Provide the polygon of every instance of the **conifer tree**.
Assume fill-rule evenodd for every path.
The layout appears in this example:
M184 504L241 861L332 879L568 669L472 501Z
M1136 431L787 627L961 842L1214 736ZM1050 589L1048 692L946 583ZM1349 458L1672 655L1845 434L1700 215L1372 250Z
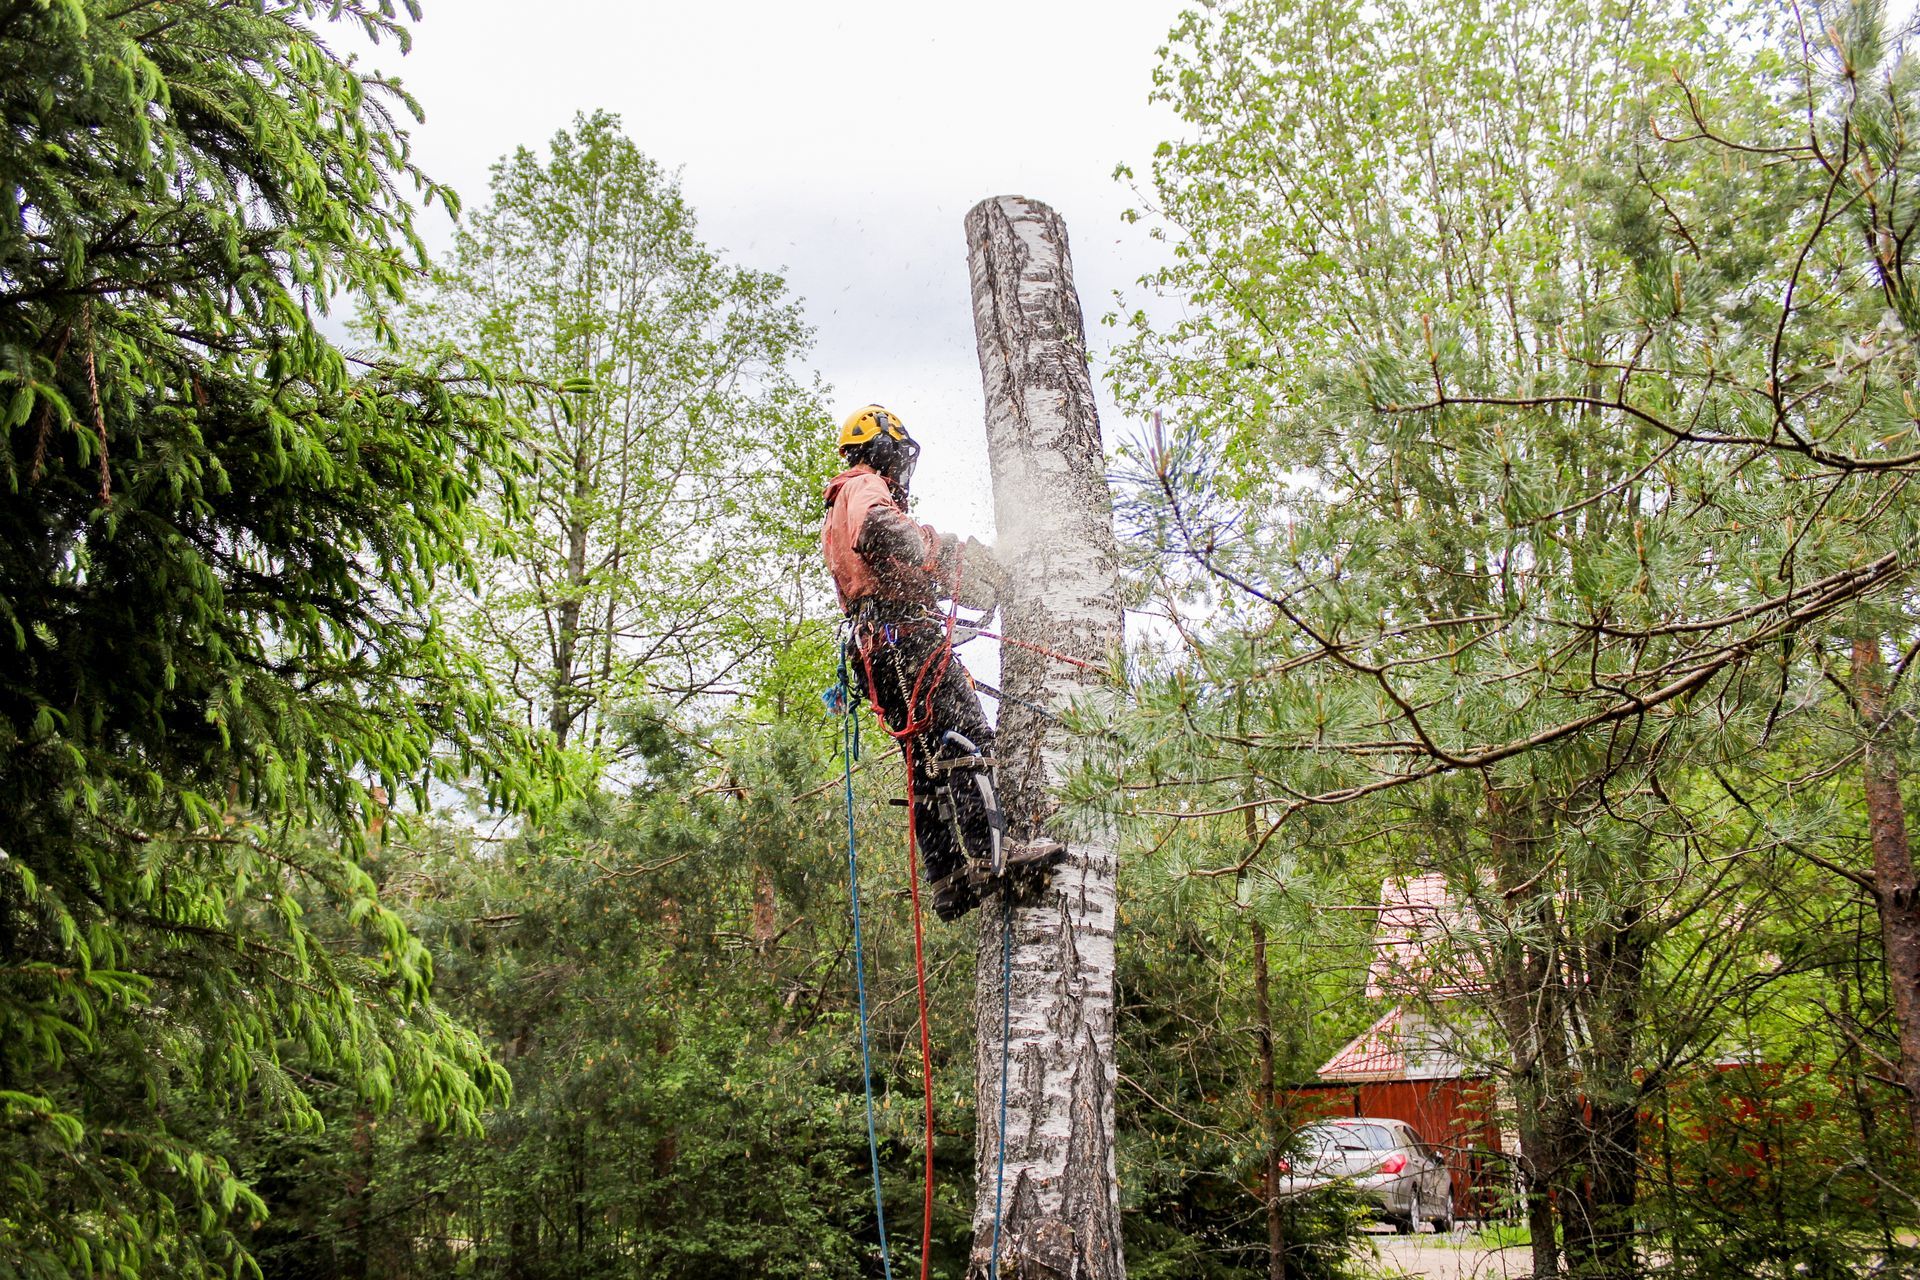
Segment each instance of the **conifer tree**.
M505 1077L431 1002L431 958L377 894L365 831L385 820L381 792L421 791L435 771L477 770L503 798L519 785L486 763L494 709L425 603L435 583L464 570L470 495L513 451L495 402L453 369L415 368L339 350L318 325L336 300L398 295L424 261L409 201L449 199L411 163L405 123L418 112L399 86L334 51L322 35L330 21L404 50L408 22L391 0L183 6L79 0L29 0L0 13L0 468L7 494L0 506L0 1272L26 1276L232 1274L246 1265L239 1230L265 1207L218 1150L216 1116L315 1125L312 1090L331 1089L441 1125L470 1125ZM332 905L323 929L301 915L300 898Z
M1903 283L1911 229L1913 79L1876 6L1609 6L1562 0L1506 6L1335 3L1253 4L1189 15L1177 30L1158 83L1193 131L1155 158L1153 198L1174 255L1153 281L1189 305L1165 330L1139 319L1118 378L1124 401L1169 409L1177 425L1137 451L1134 518L1172 557L1150 566L1185 647L1172 672L1143 686L1123 781L1153 787L1156 819L1257 814L1251 849L1201 873L1233 876L1281 852L1310 850L1318 814L1347 803L1360 832L1417 824L1416 870L1442 870L1484 925L1477 966L1522 1134L1537 1274L1632 1272L1638 1108L1673 1064L1701 1054L1725 1029L1710 1014L1734 989L1736 923L1786 901L1772 839L1724 852L1716 835L1732 814L1714 779L1754 768L1832 678L1853 688L1881 796L1898 805L1876 647L1849 674L1845 640L1879 629L1893 667L1911 642L1910 582L1916 556L1907 473L1915 466L1913 296ZM1733 907L1721 857L1741 859L1748 884ZM1811 853L1857 876L1855 847ZM1880 833L1899 867L1906 841L1888 822ZM1877 882L1898 906L1912 873ZM1244 728L1220 714L1229 699L1253 710Z

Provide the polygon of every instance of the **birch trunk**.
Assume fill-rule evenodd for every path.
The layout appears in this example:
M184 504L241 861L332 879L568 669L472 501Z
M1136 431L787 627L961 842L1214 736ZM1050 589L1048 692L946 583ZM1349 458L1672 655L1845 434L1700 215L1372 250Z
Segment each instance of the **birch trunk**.
M1003 605L1003 688L997 750L1003 802L1017 838L1038 829L1054 810L1050 794L1073 750L1071 736L1022 702L1057 712L1078 696L1101 696L1095 673L1021 647L1021 641L1098 663L1120 646L1122 619L1110 499L1064 225L1052 209L1021 197L996 197L974 207L965 219L1000 558L1011 580ZM1012 909L1004 1183L998 1175L1002 1028L1002 910L996 900L982 908L977 954L976 1071L978 1193L970 1277L986 1277L994 1255L996 1192L999 1196L998 1271L1022 1279L1122 1280L1124 1276L1114 1141L1114 934L1117 859L1111 827L1064 829L1048 826L1070 851L1038 900Z

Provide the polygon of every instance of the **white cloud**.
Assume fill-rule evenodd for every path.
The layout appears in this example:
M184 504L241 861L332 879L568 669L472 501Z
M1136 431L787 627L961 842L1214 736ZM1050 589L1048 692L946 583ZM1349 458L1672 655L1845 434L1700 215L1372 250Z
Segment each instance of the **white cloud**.
M374 52L374 65L397 72L428 112L414 139L421 164L472 204L485 199L488 165L520 144L538 149L579 110L612 109L644 152L681 173L707 239L747 266L783 270L818 332L813 365L833 387L836 412L876 399L896 409L927 445L917 488L923 518L965 531L985 531L991 520L962 228L963 213L980 198L1014 191L1051 203L1066 219L1095 352L1112 290L1127 286L1153 262L1149 241L1119 220L1132 195L1109 176L1118 161L1143 162L1176 123L1146 100L1156 51L1183 6L1170 0L1115 0L1097 5L1046 0L984 0L971 4L717 2L660 4L554 0L535 6L498 0L430 0L410 56ZM435 220L429 238L444 245L445 224Z

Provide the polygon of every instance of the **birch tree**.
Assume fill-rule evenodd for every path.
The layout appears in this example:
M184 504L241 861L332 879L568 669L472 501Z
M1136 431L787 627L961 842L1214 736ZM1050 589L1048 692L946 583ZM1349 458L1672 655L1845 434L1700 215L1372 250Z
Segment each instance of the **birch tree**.
M1044 204L1011 195L982 201L965 218L977 343L982 373L999 553L1012 585L1003 602L1005 634L1018 646L1005 649L998 747L1003 798L1016 835L1041 831L1058 808L1051 795L1076 747L1072 736L1052 713L1089 694L1089 668L1119 650L1122 621L1110 500L1064 223ZM1037 903L981 912L975 1017L978 1192L971 1273L1117 1280L1124 1275L1114 1139L1114 996L1117 857L1112 829L1095 823L1066 833L1068 856Z

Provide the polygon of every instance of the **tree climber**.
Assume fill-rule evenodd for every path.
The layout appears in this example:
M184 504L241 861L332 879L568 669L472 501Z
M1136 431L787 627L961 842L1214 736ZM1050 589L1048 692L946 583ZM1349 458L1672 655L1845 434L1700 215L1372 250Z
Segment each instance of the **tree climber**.
M1052 839L1012 839L998 798L992 752L995 736L966 672L951 650L948 619L936 601L992 612L1005 574L985 546L914 523L907 514L908 491L919 450L899 419L878 405L868 405L847 418L840 431L837 450L849 467L827 484L821 544L842 608L852 622L851 657L870 697L897 738L909 767L914 826L935 911L943 921L959 918L997 888L1018 893L1044 882L1045 871L1063 858L1065 849Z

